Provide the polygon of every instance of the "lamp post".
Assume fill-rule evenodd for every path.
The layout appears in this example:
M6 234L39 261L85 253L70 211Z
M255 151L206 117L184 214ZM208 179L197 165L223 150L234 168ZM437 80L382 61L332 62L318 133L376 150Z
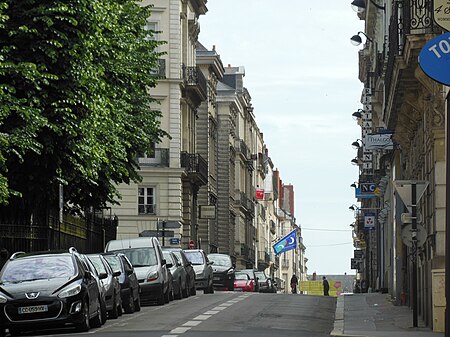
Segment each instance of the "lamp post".
M368 41L372 42L372 39L367 36L364 32L360 31L355 35L353 35L350 39L352 44L356 46L360 45L362 43L362 39L360 35L361 34L363 34L366 38Z

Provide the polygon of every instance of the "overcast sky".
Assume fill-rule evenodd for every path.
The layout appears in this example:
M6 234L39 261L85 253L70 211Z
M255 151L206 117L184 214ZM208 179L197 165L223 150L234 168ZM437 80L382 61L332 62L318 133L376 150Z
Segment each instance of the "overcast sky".
M295 218L300 225L308 259L308 273L331 274L355 273L350 267L353 249L350 224L354 222L354 216L348 207L356 202L351 184L358 179L358 169L349 162L357 155L350 143L361 137L361 130L350 115L361 107L360 98L363 85L358 81L358 50L362 47L355 47L350 42L350 37L363 29L363 23L350 6L350 0L342 1L332 0L312 1L284 0L275 2L271 0L207 0L208 13L200 17L200 42L209 50L214 45L224 65L245 66L244 84L251 96L257 123L264 136L270 156L284 183L293 185L295 196Z

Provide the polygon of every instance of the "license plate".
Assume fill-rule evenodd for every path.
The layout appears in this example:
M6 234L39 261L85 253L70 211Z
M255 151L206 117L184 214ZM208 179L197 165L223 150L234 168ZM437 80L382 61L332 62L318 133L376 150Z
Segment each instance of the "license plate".
M26 314L43 312L47 312L48 310L48 306L46 305L42 305L38 306L18 307L18 313L21 314Z

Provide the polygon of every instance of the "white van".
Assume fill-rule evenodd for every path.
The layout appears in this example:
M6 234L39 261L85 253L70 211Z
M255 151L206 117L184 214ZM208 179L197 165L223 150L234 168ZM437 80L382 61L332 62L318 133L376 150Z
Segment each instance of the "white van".
M164 259L160 243L156 237L140 237L118 240L112 240L108 242L105 248L105 252L120 252L126 255L134 267L139 283L141 291L140 298L143 303L155 301L160 305L169 302L170 298L169 272Z

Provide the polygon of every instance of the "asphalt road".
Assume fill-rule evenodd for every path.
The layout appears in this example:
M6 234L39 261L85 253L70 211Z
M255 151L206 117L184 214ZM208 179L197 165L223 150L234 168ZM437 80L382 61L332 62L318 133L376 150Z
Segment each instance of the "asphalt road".
M196 296L174 301L162 306L144 306L140 312L128 315L124 314L116 320L108 320L101 328L93 329L86 333L78 333L70 331L47 331L36 334L25 334L29 336L79 336L94 335L100 337L233 337L239 336L248 337L273 337L277 336L286 337L294 336L311 337L321 337L328 336L333 327L335 308L335 298L329 297L286 294L270 294L227 292L216 291L213 295L200 293Z

